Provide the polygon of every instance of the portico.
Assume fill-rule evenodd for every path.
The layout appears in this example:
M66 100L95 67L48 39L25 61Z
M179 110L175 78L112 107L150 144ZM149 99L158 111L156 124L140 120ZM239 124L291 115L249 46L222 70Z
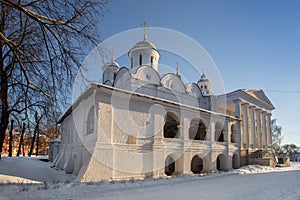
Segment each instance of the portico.
M224 100L226 97L226 113L240 119L240 126L241 136L240 140L241 146L241 155L245 154L246 155L256 152L268 150L272 144L271 129L271 111L275 108L270 101L266 96L262 90L238 90L227 94L219 96L220 100ZM249 160L249 156L245 156L247 157L242 164L248 164ZM256 155L251 155L252 157L256 157Z

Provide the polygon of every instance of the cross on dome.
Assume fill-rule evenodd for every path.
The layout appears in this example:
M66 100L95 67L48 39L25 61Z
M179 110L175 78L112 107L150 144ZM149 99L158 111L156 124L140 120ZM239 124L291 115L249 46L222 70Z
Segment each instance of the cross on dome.
M208 80L204 72L205 71L203 67L202 70L202 74L200 80Z
M116 51L115 53L114 48L112 48L111 52L110 50L111 54L111 62L114 62L114 56L116 55Z
M176 61L176 75L178 75L179 69L178 67L179 63L180 62Z
M141 28L142 26L144 30L144 34L143 37L144 35L144 40L145 42L147 37L146 32L148 28L146 22L143 22L145 23L141 24Z

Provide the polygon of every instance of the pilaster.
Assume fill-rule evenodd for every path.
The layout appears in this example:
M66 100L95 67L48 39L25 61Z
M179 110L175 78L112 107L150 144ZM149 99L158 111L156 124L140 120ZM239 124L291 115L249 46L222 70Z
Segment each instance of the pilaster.
M261 109L256 109L256 113L257 129L257 148L260 148L258 149L262 148L262 131L261 126L262 128L261 119Z

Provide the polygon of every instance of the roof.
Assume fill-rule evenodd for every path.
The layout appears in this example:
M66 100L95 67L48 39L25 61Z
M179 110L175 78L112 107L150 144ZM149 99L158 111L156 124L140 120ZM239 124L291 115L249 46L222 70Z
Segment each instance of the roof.
M199 81L198 82L208 81L208 79L204 73L204 71L201 76Z
M177 102L156 97L140 93L132 91L124 90L119 88L113 87L110 86L97 83L91 83L88 87L67 110L61 117L58 122L58 124L61 124L65 118L71 114L73 110L74 109L79 105L80 101L90 95L91 95L92 91L98 88L101 89L107 90L124 93L133 95L151 100L167 103L195 110L202 111L206 113L212 114L216 116L220 116L225 117L236 120L239 120L236 118L226 114L220 113L214 111L208 110L201 108L188 105Z
M59 142L61 142L61 137L59 137L54 140L50 141L50 143Z
M268 104L273 106L274 108L274 106L268 98L263 91L264 90L243 90L243 91L257 99L258 99Z
M145 47L151 48L157 50L156 46L150 42L149 42L145 40L141 41L135 44L132 49L136 48Z
M119 69L120 67L118 63L114 61L113 61L106 63L102 68L103 72L104 71L109 67L115 67Z
M240 90L235 90L235 91L224 94L218 96L218 98L225 98L230 101L240 99L240 98L245 100L246 99L253 102L254 101L260 106L262 106L267 109L270 110L276 109L275 108L275 107L265 94L263 90L247 89L238 89Z

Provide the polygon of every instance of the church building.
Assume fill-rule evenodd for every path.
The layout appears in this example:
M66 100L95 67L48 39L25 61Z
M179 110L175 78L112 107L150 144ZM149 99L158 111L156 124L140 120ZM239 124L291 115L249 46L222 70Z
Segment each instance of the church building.
M196 174L230 170L244 165L251 164L273 165L274 161L270 149L271 143L271 111L275 108L262 90L238 90L224 95L212 95L209 78L203 72L197 83L184 83L177 69L175 73L169 73L162 75L158 73L160 54L156 46L147 40L144 33L144 39L134 44L127 54L131 62L129 67L122 67L113 59L98 70L103 70L103 75L101 83L92 83L64 114L59 121L61 128L61 137L60 152L54 161L54 165L68 173L76 174L78 181L118 180L148 178L159 178L175 175Z

